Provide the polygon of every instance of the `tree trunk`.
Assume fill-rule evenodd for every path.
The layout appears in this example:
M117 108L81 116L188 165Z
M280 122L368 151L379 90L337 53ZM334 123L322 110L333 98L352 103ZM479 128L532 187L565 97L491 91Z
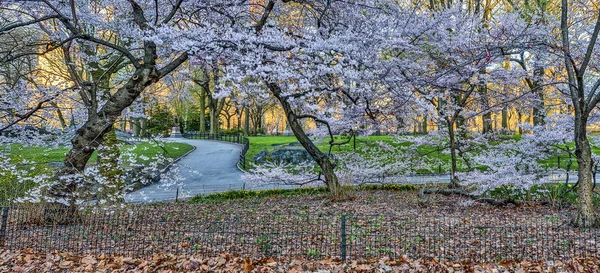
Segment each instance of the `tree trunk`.
M483 126L482 128L482 132L485 133L491 132L493 130L492 123L492 116L491 112L487 112L489 113L485 113L482 117Z
M200 124L199 129L199 133L203 134L206 133L206 120L205 116L206 104L206 92L202 86L201 89L199 103L199 109L200 107L199 118Z
M217 134L218 132L218 115L216 112L216 107L213 107L213 103L211 103L210 112L210 133L213 134Z
M123 203L123 197L125 184L121 177L122 171L118 164L119 163L120 153L116 132L113 125L108 133L104 135L102 147L98 149L98 164L100 171L100 173L107 182L100 185L102 190L97 193L97 199L107 200L111 203Z
M449 136L451 159L451 178L449 186L449 188L457 188L459 187L458 180L457 175L456 177L457 169L457 161L456 140L454 126L454 122L451 121L447 119L447 123Z
M520 125L522 122L522 114L519 109L518 111L517 109L517 121L519 125L517 125L518 127L518 131L517 129L518 135L522 135L523 133L522 129Z
M148 137L147 124L147 119L142 117L142 118L139 119L140 127L140 136L144 138ZM179 124L176 124L176 126L179 126Z
M130 123L131 123L133 128L132 132L134 137L140 137L140 133L141 128L139 124L139 118L131 118Z
M56 108L57 117L61 125L61 127L63 130L67 128L68 126L66 121L64 118L64 116L57 103L53 101L50 101L51 105Z
M456 119L456 130L458 134L459 137L463 138L467 138L468 134L465 117L462 115L458 114L457 118Z
M506 106L502 108L501 119L501 125L503 129L508 130L508 110Z
M292 131L298 140L315 161L321 168L328 191L336 198L343 198L342 191L338 178L334 171L335 166L330 160L328 156L319 150L306 134L297 116L288 101L280 96L282 91L276 84L268 83L268 87L273 94L280 102L285 113Z
M484 82L483 82L479 84L479 90L481 94L481 102L483 110L487 112L482 115L482 133L487 133L492 131L492 114L491 112L488 94L488 88L486 83ZM486 73L485 69L482 73L482 74L486 74Z
M244 109L244 132L245 136L249 136L250 134L250 117L249 108L247 105Z
M533 86L534 92L537 96L538 101L535 102L533 109L533 123L537 126L545 124L546 113L544 103L544 94L542 86L543 82L544 68L540 66L536 66L534 69L534 73Z
M598 222L598 218L595 212L593 202L593 188L592 167L593 165L590 145L586 133L587 117L586 113L580 114L578 110L576 114L575 123L575 139L576 149L575 153L577 157L578 167L578 202L577 207L578 209L577 216L572 220L574 225L580 227L590 227L597 226Z

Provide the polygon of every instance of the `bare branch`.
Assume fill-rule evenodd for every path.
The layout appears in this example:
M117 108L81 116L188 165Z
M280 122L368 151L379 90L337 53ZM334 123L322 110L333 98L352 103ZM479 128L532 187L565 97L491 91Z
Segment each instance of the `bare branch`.
M49 15L40 18L21 23L13 24L8 26L1 29L0 30L0 34L2 34L16 28L22 27L34 24L48 20L53 19L58 19L61 17L57 15Z

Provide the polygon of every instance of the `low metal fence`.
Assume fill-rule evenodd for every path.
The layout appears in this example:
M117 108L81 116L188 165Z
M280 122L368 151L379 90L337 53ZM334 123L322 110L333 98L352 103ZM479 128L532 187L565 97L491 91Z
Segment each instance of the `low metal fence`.
M244 144L244 140L245 138L243 135L239 134L215 134L205 133L191 132L187 132L182 135L186 138L191 139L216 140L241 144Z
M443 216L431 216L411 214L385 215L337 215L302 212L272 214L250 211L216 214L208 214L202 210L165 208L159 209L144 208L93 211L82 210L72 214L66 209L56 215L72 215L53 222L45 217L48 210L42 207L2 207L2 225L0 229L0 242L8 249L31 249L39 251L59 250L82 254L114 254L138 256L150 256L160 252L179 254L216 254L226 252L239 255L257 257L275 256L282 257L302 256L317 259L329 258L354 259L381 257L437 258L443 260L495 261L500 260L563 260L575 257L600 257L599 229L574 228L569 225L567 217L559 216L529 217L508 217L487 215Z
M246 155L249 149L250 145L249 139L245 137L243 139L243 143L244 145L241 152L240 153L240 157L238 166L243 170L246 170L247 166L246 159Z

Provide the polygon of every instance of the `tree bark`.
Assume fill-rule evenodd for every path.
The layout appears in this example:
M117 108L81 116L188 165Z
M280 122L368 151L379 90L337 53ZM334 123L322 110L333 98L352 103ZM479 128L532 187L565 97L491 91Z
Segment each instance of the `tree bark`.
M492 116L491 112L487 112L489 113L485 113L482 117L483 124L482 131L484 133L488 133L492 131L493 131Z
M122 170L119 166L120 151L119 148L118 141L114 127L113 125L110 130L103 138L103 145L98 151L98 164L100 168L100 173L108 182L99 186L103 189L98 194L97 199L101 199L106 200L112 203L119 203L123 202L123 197L125 184L122 178Z
M542 87L543 83L544 68L540 66L536 66L534 69L534 75L533 84L532 88L537 96L538 101L535 104L533 108L533 123L537 126L545 124L546 113L545 109L544 100L544 91Z
M210 112L210 133L213 134L217 134L218 132L218 115L216 112L215 106L214 108L213 105L215 104L211 103Z
M578 210L577 215L573 220L573 225L581 227L592 227L598 225L598 218L593 206L593 188L592 168L593 164L591 154L591 149L589 141L586 134L587 118L586 113L576 114L575 127L575 139L576 149L575 153L577 157L578 167L578 202L577 206Z
M250 117L249 110L248 106L245 106L244 111L244 132L245 136L249 136L250 134Z
M61 125L61 127L63 130L67 128L68 126L63 114L57 103L53 101L51 101L50 104L54 107L56 108L57 117Z
M204 87L200 87L201 89L199 96L199 106L200 110L199 117L200 125L199 129L199 133L203 134L206 133L206 120L205 116L206 106L206 92L204 89Z
M501 118L502 118L501 123L502 128L506 130L508 130L508 110L506 106L505 105L502 109Z

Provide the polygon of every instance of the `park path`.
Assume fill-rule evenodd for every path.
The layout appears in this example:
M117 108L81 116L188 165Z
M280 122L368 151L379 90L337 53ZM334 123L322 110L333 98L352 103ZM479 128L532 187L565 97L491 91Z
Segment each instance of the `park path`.
M179 197L182 198L190 197L199 194L203 194L244 188L244 183L241 178L243 172L238 169L237 164L242 147L241 145L217 141L206 140L176 139L176 142L186 143L194 146L195 150L190 153L172 166L171 169L179 169L182 181L173 186L163 182L156 183L143 188L126 195L126 201L133 203L165 201L174 200L179 192Z

